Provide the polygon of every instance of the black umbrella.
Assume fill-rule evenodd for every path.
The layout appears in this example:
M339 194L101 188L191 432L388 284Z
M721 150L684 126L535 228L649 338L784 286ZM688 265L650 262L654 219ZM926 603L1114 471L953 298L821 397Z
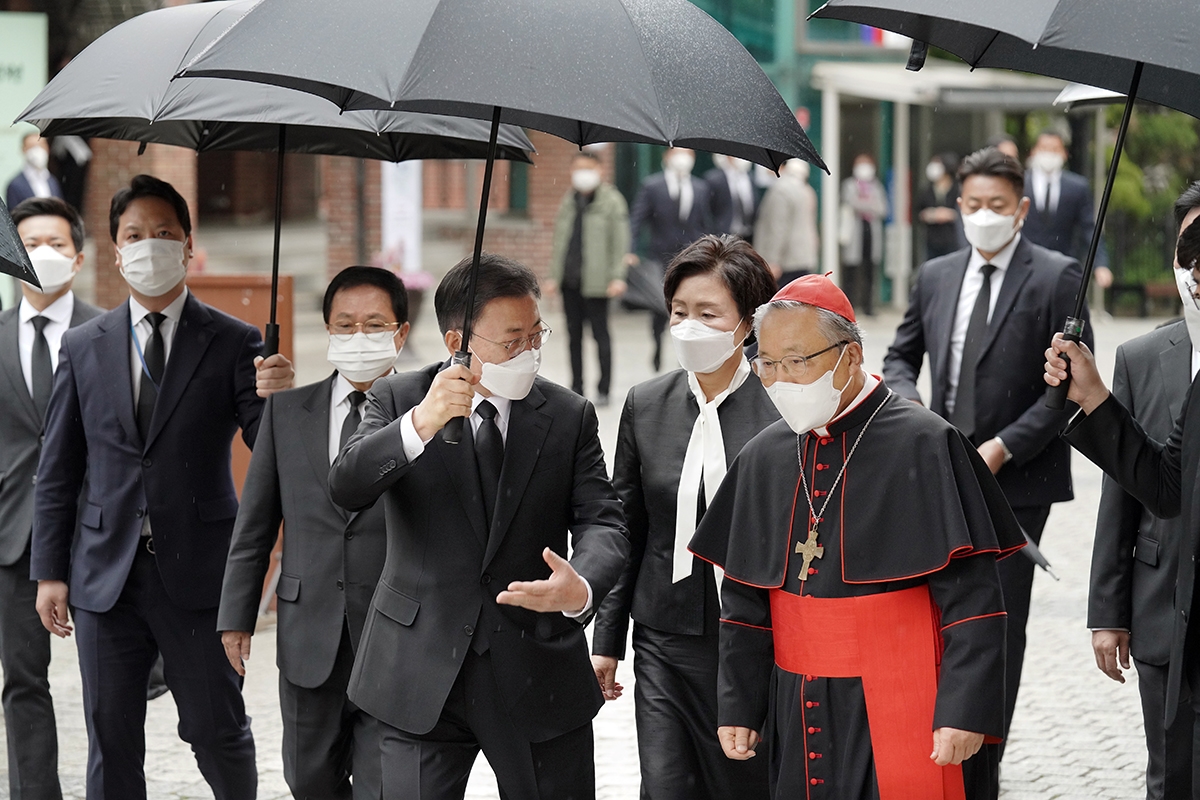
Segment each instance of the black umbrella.
M1127 98L1105 187L1097 211L1097 222L1087 256L1073 314L1064 325L1064 337L1078 341L1083 328L1082 311L1123 146L1135 100L1141 97L1200 117L1200 94L1196 90L1200 67L1200 14L1194 0L1012 0L1001 3L990 0L829 0L812 16L844 20L890 30L915 39L909 69L920 69L928 44L947 50L974 67L997 67L1030 72L1100 87L1124 94ZM1068 380L1047 390L1047 406L1060 409L1065 406Z
M8 274L39 287L41 286L38 280L25 248L4 202L0 199L0 273Z
M441 158L485 158L488 153L489 126L479 121L408 112L360 111L344 113L308 93L240 81L171 79L178 68L254 4L251 0L212 2L166 8L142 14L108 31L77 56L39 94L17 120L33 123L47 136L68 134L184 146L200 152L216 150L245 150L278 152L271 316L266 335L266 354L276 353L278 344L275 303L278 276L284 152L294 152L371 158L392 161ZM506 125L499 134L498 155L502 158L526 161L533 146L521 130Z
M235 78L306 90L331 100L341 108L394 108L492 120L493 130L503 121L545 131L581 145L607 141L646 142L689 147L743 157L774 169L793 156L825 167L789 108L753 58L730 33L686 0L343 0L263 0L183 70L179 75ZM476 278L473 269L468 291L462 348L455 359L467 364ZM483 184L474 256L476 268L481 252L491 174L491 160ZM459 418L445 432L453 441L462 427ZM388 31L386 36L363 36L373 30Z

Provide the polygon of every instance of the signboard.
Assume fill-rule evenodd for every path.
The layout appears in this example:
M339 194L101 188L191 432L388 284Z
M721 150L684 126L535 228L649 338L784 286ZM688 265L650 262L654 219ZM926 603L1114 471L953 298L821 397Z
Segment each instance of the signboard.
M398 273L415 273L421 271L423 187L422 180L422 162L417 160L396 163L385 162L381 165L382 203L382 262L377 264Z

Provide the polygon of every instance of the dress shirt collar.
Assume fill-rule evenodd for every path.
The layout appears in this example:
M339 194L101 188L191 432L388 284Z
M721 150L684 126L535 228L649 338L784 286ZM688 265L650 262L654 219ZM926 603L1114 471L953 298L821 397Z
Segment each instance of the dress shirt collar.
M51 196L50 180L51 174L48 169L37 170L27 164L22 171L28 182L32 191L36 197L42 198Z
M332 388L331 399L332 407L336 407L345 402L352 392L358 391L345 376L338 372ZM390 370L377 380L393 374L394 370Z
M474 415L481 402L487 400L496 408L498 417L506 422L509 418L512 404L512 400L494 395L490 397L485 397L481 394L476 392L473 398L472 405L472 415ZM506 429L502 426L502 430Z
M170 320L177 324L181 317L183 308L189 293L189 289L185 286L179 297L170 303L161 313ZM135 328L150 312L130 294L129 302L131 325Z
M69 325L74 309L74 292L69 290L66 294L57 299L42 311L37 311L23 296L19 305L19 321L23 324L38 316L46 317L52 322L65 325Z
M1019 230L1015 237L990 260L984 258L976 248L972 247L967 269L967 275L975 274L985 264L990 264L995 267L997 273L1005 273L1010 264L1016 249L1021 240L1021 234Z

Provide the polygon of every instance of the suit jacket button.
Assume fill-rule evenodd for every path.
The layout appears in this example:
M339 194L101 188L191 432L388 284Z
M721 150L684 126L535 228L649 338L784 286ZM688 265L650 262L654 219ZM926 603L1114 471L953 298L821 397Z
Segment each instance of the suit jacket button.
M484 573L481 578L481 585L486 586L490 584L491 578L490 574Z
M473 636L474 628L470 625L465 625L463 631L468 637Z
M147 468L152 466L152 461L150 458L146 458L142 460L142 465Z
M341 590L344 588L343 581L341 580L337 580L336 585L339 590Z
M35 485L36 485L37 481L37 477L36 474L32 476L32 484Z
M354 535L351 531L347 530L344 535L345 540L350 540L352 539Z
M135 511L135 515L139 518L145 517L146 510L143 508L139 508Z

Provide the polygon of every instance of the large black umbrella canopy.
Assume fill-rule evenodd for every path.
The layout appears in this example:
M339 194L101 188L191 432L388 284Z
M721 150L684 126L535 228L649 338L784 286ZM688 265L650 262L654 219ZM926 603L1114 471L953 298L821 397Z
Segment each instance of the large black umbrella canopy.
M1195 91L1200 70L1200 15L1193 0L985 0L829 0L812 16L844 20L886 29L915 39L909 69L920 69L928 44L955 54L974 67L997 67L1036 73L1109 89L1126 95L1127 100L1105 186L1097 212L1097 218L1073 312L1064 325L1065 337L1078 341L1083 329L1082 313L1111 193L1135 101L1141 97L1200 117L1200 94ZM1047 406L1060 409L1065 407L1068 381L1047 391Z
M825 167L789 108L755 60L725 28L686 0L341 0L263 0L183 70L182 75L240 78L311 91L344 108L397 108L490 120L499 106L502 121L541 130L581 145L596 142L645 142L683 146L742 157L774 169L793 156Z
M398 111L357 111L342 113L329 103L308 93L244 81L171 79L177 69L254 5L253 0L233 2L212 2L166 8L142 14L111 29L84 50L49 83L17 120L35 124L45 136L74 135L183 146L199 151L238 150L278 152L271 316L267 329L267 354L277 351L276 300L282 203L283 152L349 156L384 160L486 158L489 147L489 126L477 120ZM498 132L497 157L528 162L533 147L522 130L504 125Z
M0 273L8 274L39 287L40 285L25 248L4 202L0 199Z

